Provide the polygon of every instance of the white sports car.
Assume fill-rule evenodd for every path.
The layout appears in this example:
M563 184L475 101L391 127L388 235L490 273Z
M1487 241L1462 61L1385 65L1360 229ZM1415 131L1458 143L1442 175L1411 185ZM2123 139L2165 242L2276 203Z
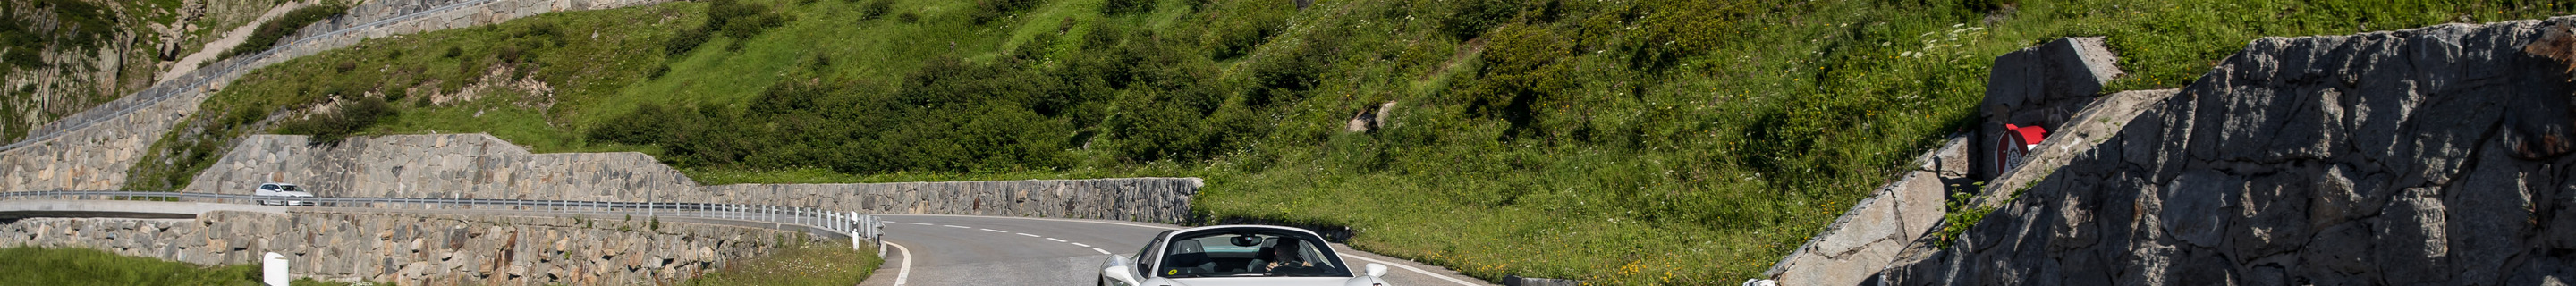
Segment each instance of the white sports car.
M1386 273L1386 266L1373 263L1366 265L1362 273L1355 274L1320 236L1302 229L1260 225L1222 225L1167 231L1157 235L1134 255L1110 255L1101 271L1099 284L1106 286L1222 286L1247 285L1389 286L1381 277Z

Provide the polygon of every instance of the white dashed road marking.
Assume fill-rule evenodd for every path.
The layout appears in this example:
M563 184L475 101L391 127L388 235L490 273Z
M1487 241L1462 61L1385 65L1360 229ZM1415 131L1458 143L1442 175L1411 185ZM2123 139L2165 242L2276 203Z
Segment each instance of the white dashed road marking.
M1091 248L1091 250L1093 250L1102 254L1110 254L1110 252L1096 248Z
M1059 239L1053 238L1045 238L1052 241L1061 242L1065 242L1067 241Z
M941 225L945 227L958 228L970 228L970 227L954 225Z
M1091 247L1091 245L1084 244L1082 243L1070 243L1077 246L1087 247Z
M1021 233L1015 233L1018 235L1032 237L1041 237L1041 236L1033 234Z
M932 225L934 224L924 223L912 223L908 222L904 224L921 225Z
M981 230L993 232L1002 233L1010 233L1007 231L991 229L981 229Z

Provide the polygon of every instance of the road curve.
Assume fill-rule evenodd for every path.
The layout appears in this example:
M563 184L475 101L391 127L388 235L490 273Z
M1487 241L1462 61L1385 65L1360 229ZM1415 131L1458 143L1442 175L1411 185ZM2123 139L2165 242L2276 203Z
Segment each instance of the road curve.
M1163 231L1181 228L1173 225L1118 221L975 216L925 215L877 215L884 219L884 240L890 244L885 263L861 286L1030 285L1095 285L1099 263L1110 254L1134 254L1151 237ZM1413 286L1470 286L1493 285L1446 269L1354 250L1336 243L1334 248L1354 265L1381 263L1389 266L1388 281L1396 285Z

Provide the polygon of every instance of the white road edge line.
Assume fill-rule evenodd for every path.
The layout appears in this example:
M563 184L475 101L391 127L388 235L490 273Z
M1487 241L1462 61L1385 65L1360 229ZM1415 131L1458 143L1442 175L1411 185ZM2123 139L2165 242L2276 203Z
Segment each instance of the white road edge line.
M1093 250L1102 254L1109 254L1111 253L1106 251L1098 248L1091 248L1091 250Z
M1038 235L1025 233L1015 233L1015 234L1023 236L1032 237L1043 237Z
M1010 233L1007 231L1005 231L993 229L983 228L985 229L981 229L981 230L993 232L1002 233Z
M1066 241L1059 239L1049 237L1051 238L1045 238L1052 241L1061 242L1066 242Z
M1353 255L1344 255L1344 257L1356 258L1374 263L1382 264L1396 267L1408 270L1436 278L1449 281L1462 285L1467 285L1474 286L1475 284L1457 279L1444 275L1439 275L1420 269L1402 264L1389 262L1370 258Z
M979 216L945 215L908 215L912 216L950 216L994 218L1038 220L1093 223L1173 230L1182 229L1178 227L1170 227L1112 222L1084 220L1040 218L1014 217ZM1347 257L1357 258L1376 263L1384 264L1415 272L1424 275L1456 283L1460 285L1475 286L1480 285L1438 274L1410 266L1352 255Z
M899 286L904 285L908 282L908 275L913 261L917 258L909 253L908 249L898 244L891 242L882 242L887 245L894 247L905 258L899 269L897 277L893 285Z

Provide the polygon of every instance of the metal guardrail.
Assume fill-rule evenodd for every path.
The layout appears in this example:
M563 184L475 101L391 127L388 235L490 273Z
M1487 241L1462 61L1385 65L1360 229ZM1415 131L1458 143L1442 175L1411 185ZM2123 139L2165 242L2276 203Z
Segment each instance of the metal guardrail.
M778 228L791 226L825 230L851 237L855 242L882 243L882 221L871 215L812 208L740 204L570 201L551 200L349 197L288 197L176 192L88 191L26 191L22 192L0 192L0 200L58 199L63 200L136 200L252 204L264 202L310 202L321 206L408 209L484 209L589 213L610 212L651 216L683 217L772 223Z

